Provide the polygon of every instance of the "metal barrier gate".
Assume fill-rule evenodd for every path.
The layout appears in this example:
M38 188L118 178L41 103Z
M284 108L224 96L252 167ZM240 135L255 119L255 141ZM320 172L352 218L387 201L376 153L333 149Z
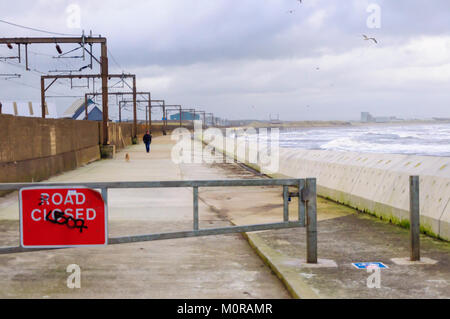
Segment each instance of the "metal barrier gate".
M26 187L69 187L82 186L93 189L100 189L105 203L108 205L108 189L139 188L168 188L193 187L193 230L128 236L108 238L108 244L121 244L168 239L215 235L291 228L306 227L307 263L317 263L317 237L316 178L306 179L256 179L234 180L212 180L190 181L161 181L139 182L115 182L81 183L8 183L0 184L0 191L9 190L19 190ZM283 186L283 222L259 224L199 229L198 196L200 187L233 187L249 186ZM20 246L0 247L0 254L4 254L42 250L61 249L65 248L24 248ZM289 221L289 203L291 197L298 197L298 219L294 221ZM289 192L289 187L295 187L298 192Z

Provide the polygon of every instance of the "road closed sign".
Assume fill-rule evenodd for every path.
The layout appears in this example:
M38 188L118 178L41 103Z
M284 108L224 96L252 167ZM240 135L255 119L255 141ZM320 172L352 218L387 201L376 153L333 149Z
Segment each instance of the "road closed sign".
M48 248L107 245L107 208L100 193L94 190L83 187L57 188L49 187L22 188L19 193L20 213L20 234L22 247L31 248Z

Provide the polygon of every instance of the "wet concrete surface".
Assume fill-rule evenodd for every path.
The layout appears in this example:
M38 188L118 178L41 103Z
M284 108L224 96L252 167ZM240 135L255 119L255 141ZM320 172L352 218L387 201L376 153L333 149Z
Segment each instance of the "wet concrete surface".
M223 299L246 298L290 298L289 294L280 281L260 259L240 234L158 241L87 248L73 248L0 255L0 298L219 298ZM134 234L144 234L182 230L192 230L192 190L188 188L174 189L126 189L109 191L109 225L110 237ZM51 178L51 182L130 181L197 179L223 178L206 164L178 165L171 162L170 153L173 142L167 136L155 138L151 154L146 154L142 145L136 145L118 153L115 159L96 162L70 172ZM0 246L19 245L19 236L17 192L0 199ZM200 226L205 228L232 225L229 221L200 201ZM81 269L81 289L68 289L66 267L70 264L78 264ZM125 161L126 152L130 157L130 162Z
M421 235L421 256L436 260L437 264L427 265L398 265L390 259L409 257L409 231L372 216L322 198L318 198L318 256L324 264L334 264L338 267L312 267L305 265L306 251L306 230L302 228L259 232L249 234L250 238L260 238L268 248L268 258L273 257L280 267L289 272L289 277L301 281L302 290L306 284L319 298L450 298L450 243ZM221 190L209 189L203 196L204 202L213 206L227 218L240 225L261 222L274 222L281 221L283 208L280 187L265 187L261 188L231 189L223 199ZM352 264L359 262L382 262L390 268L380 270L380 288L368 288L367 280L373 273L355 268ZM290 204L290 221L297 218L297 202L294 198ZM228 170L231 166L222 165L219 169ZM376 282L371 280L371 287ZM231 211L229 202L233 203Z
M99 248L70 249L20 254L0 255L0 297L7 298L25 297L38 298L80 298L84 297L113 298L290 298L288 292L240 234L117 245ZM437 260L437 264L401 266L392 262L391 258L408 257L409 234L407 230L341 205L318 198L318 253L320 259L334 262L337 267L305 267L304 262L306 254L306 234L304 228L251 233L252 238L259 238L277 258L276 262L290 273L290 278L307 285L309 290L318 298L450 298L450 244L421 235L422 256ZM139 145L128 149L132 160L128 164L121 158L125 153L119 153L116 160L97 162L55 178L51 181L220 179L262 178L236 164L174 164L168 160L171 144L167 137L154 145L151 160L143 155ZM174 190L110 190L110 236L192 229L192 190L187 188ZM282 221L282 187L218 187L214 188L200 188L200 225L205 228L235 224L239 225ZM11 194L0 200L0 246L18 243L17 199ZM390 268L381 270L380 288L367 288L367 280L371 273L353 268L351 262L384 262ZM64 268L71 263L78 263L82 270L82 288L73 290L66 287L67 274ZM290 220L297 219L297 199L293 198L290 204Z

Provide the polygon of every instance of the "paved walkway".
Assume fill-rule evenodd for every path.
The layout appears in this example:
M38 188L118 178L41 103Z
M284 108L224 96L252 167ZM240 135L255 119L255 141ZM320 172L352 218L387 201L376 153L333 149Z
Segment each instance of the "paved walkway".
M0 255L0 298L204 298L290 298L289 293L278 279L256 254L240 234L169 240L141 243L108 246L99 248L82 248ZM109 229L111 237L129 234L142 234L166 231L192 230L192 191L188 188L176 189L126 189L109 191ZM173 144L169 136L154 138L151 155L146 154L143 145L136 145L117 154L116 159L99 161L50 179L53 182L127 181L196 179L229 178L223 170L215 170L204 164L176 165L170 159L170 152ZM17 245L19 241L17 192L0 199L0 246ZM201 227L216 227L220 225L231 225L229 221L200 201ZM82 268L82 289L69 289L66 285L67 276L66 267L70 264L77 264ZM248 174L244 169L229 175L234 179L238 175L244 179ZM129 153L131 161L125 162L125 153Z
M318 199L318 242L319 264L313 267L306 265L305 228L249 233L246 237L250 244L239 234L110 246L103 248L72 249L0 256L0 297L111 297L180 298L290 298L289 294L281 282L287 287L291 295L304 298L450 298L450 243L422 236L422 256L436 260L435 264L413 265L398 265L392 259L408 257L408 231L354 210L323 199ZM144 154L142 145L134 146L118 154L116 160L100 161L51 179L51 181L85 181L215 179L259 178L238 164L187 164L175 165L169 158L172 144L169 137L155 138L151 155ZM192 193L190 189L140 190L111 190L109 194L110 204L110 236L192 229ZM200 227L212 227L222 225L260 223L282 220L282 193L279 187L235 187L231 188L200 188ZM0 199L0 245L16 245L18 241L17 194ZM371 262L385 263L389 268L381 271L380 288L369 288L366 281L371 274L353 267L352 262ZM67 276L64 268L71 263L78 263L82 269L82 289L69 290L65 284ZM296 197L289 206L292 218L296 217ZM126 151L132 159L128 164L124 159ZM281 281L272 274L266 265L270 265Z

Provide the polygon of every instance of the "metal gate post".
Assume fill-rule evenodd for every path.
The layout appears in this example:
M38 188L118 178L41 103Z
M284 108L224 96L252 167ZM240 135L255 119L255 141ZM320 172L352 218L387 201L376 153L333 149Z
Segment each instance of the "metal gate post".
M420 261L420 218L419 187L419 176L410 176L410 261Z
M199 230L198 211L198 188L199 187L195 186L193 188L193 225L194 231Z
M102 197L106 205L108 206L108 189L106 188L102 188L101 191Z
M289 190L287 185L283 185L283 218L284 222L288 222L289 220Z
M305 202L303 201L302 194L303 190L305 187L305 183L303 179L300 179L298 183L298 219L302 227L305 227L306 224L305 219L306 221L305 214Z
M307 248L307 263L317 263L317 210L316 199L317 195L316 188L316 178L306 178L307 200L306 213L307 221L306 219L307 225L307 236L306 240Z

